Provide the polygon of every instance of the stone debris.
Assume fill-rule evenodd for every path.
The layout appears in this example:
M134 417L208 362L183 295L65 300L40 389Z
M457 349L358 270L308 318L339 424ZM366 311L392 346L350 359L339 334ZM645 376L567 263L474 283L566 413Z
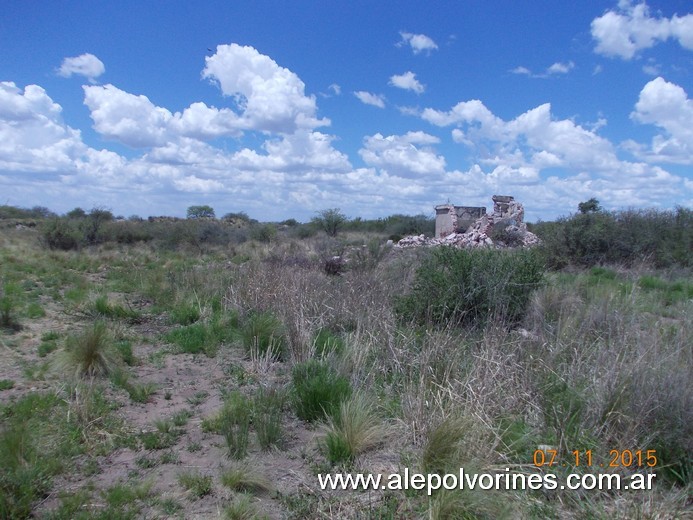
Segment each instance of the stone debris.
M511 196L494 195L492 199L494 203L493 214L484 214L470 225L465 231L458 230L441 237L429 238L422 234L403 237L395 246L399 248L424 247L447 245L459 248L508 247L531 247L539 244L540 240L537 236L527 230L527 226L524 222L524 207ZM496 234L496 242L491 238L497 226L504 231L500 237Z

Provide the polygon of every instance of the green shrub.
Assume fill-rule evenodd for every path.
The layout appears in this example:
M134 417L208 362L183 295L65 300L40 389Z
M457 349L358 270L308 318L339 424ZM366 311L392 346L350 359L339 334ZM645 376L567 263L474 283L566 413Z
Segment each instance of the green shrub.
M277 234L277 229L275 225L271 224L260 224L252 227L250 231L250 238L259 242L265 243L269 243L276 238Z
M667 282L655 276L642 276L638 281L638 285L642 288L648 290L664 290L668 289L669 285Z
M601 211L583 213L559 219L555 222L542 222L533 226L533 230L543 241L542 249L545 253L548 265L553 268L561 268L568 265L591 266L602 264L620 264L628 266L645 261L659 267L678 265L685 267L693 265L693 257L690 253L693 243L693 210L680 207L673 211L643 210L631 210L609 213Z
M406 323L475 326L482 327L491 319L497 319L509 324L517 323L523 318L533 290L539 286L543 278L543 266L540 256L533 250L500 251L496 250L460 250L449 247L441 247L436 249L425 259L417 271L413 286L409 294L397 299L395 303L395 312Z
M264 520L270 518L267 516L259 513L253 501L252 496L246 493L242 493L237 495L231 503L225 508L224 518L228 520Z
M268 355L275 359L282 359L286 348L286 341L284 327L282 321L271 313L267 312L253 313L242 327L240 332L242 341L247 353L251 356L263 357Z
M469 421L462 417L450 416L429 431L423 448L421 465L423 470L428 473L444 474L462 466L465 458L463 445L466 437L471 427Z
M292 381L293 385L292 402L297 415L301 420L313 421L332 416L338 411L341 402L349 398L351 394L351 387L348 379L340 375L327 363L315 360L295 364L292 370Z
M16 309L19 297L19 288L15 284L9 283L0 286L0 328L16 331L21 330L22 326L17 319L16 314Z
M75 221L59 218L55 218L43 223L40 228L41 240L45 247L54 250L75 250L80 248L83 237L78 225Z

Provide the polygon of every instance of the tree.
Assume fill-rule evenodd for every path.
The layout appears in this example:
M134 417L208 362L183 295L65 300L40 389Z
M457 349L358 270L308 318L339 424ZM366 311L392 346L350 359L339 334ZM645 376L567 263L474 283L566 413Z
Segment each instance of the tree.
M601 211L602 209L599 202L596 198L590 198L588 201L582 202L578 204L578 209L581 214L595 213Z
M111 211L104 208L95 207L90 210L88 215L82 220L83 224L82 227L84 234L85 241L89 244L94 244L98 243L101 237L99 235L104 223L112 221L114 217Z
M187 212L187 219L194 219L215 218L215 212L213 208L208 205L197 205L188 207Z
M86 217L87 214L86 214L85 210L79 207L77 207L72 210L67 213L66 212L66 217L72 219L80 219Z
M318 216L312 219L315 224L326 232L328 236L335 237L340 229L343 227L347 220L347 217L341 212L339 208L333 208L331 209L326 209L318 212Z

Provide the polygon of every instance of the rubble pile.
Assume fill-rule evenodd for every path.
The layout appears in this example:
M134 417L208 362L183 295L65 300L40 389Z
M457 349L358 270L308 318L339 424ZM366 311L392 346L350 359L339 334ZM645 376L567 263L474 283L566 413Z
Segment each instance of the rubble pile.
M440 237L432 238L427 238L423 235L403 237L395 246L401 248L447 245L459 248L504 247L531 247L539 244L540 240L536 235L527 230L527 226L524 222L524 207L511 196L505 196L493 195L494 208L492 214L481 216L464 231L459 230ZM496 228L501 229L502 233L493 233ZM496 236L495 242L491 236Z

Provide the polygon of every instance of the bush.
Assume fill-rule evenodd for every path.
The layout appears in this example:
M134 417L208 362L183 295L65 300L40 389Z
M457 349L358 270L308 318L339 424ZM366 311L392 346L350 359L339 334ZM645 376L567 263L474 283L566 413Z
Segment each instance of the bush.
M299 363L294 366L292 372L292 379L293 387L292 402L296 413L299 418L306 421L313 421L332 416L338 411L341 403L351 396L351 387L348 379L340 375L327 363L315 360L310 360L303 363Z
M408 323L444 325L448 324L483 327L491 318L510 324L518 323L524 316L532 291L540 285L544 270L540 255L531 250L500 251L494 250L459 250L448 246L435 249L417 270L413 287L408 295L398 298L395 303L395 311L402 320Z
M43 244L50 249L55 250L62 250L66 251L79 249L82 239L82 235L77 225L72 221L58 218L54 218L44 223L40 229L40 239Z
M14 331L19 331L22 327L16 316L16 311L19 295L19 288L14 284L8 283L0 286L0 329L6 329Z
M265 243L269 243L276 238L277 234L277 229L275 225L271 224L260 224L252 227L250 231L250 238L259 242Z
M579 214L553 222L538 223L533 227L535 233L543 240L543 248L549 267L560 268L570 265L589 267L605 263L629 266L646 260L656 267L669 267L677 264L684 267L693 266L693 258L690 254L693 243L693 210L679 207L674 211L632 210L609 213L598 211Z

